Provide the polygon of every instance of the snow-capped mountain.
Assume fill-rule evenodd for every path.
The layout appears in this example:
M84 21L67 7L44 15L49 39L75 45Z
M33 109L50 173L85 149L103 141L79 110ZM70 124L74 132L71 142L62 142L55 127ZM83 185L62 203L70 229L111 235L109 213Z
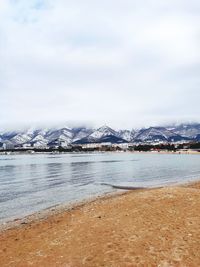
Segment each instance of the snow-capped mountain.
M33 136L31 135L25 134L27 133L20 133L16 135L12 138L10 140L12 143L17 145L19 144L23 144L28 142L31 141L31 140Z
M117 136L118 134L117 132L108 126L105 125L101 127L94 131L90 136L92 138L96 140L102 138L102 137L111 135L113 136Z
M96 139L92 138L89 136L79 140L76 141L72 144L83 144L100 143L107 143L105 142L116 144L123 143L127 143L127 141L117 136L113 135L105 135L100 138Z
M2 132L1 136L2 140L10 140L11 139L19 133L20 132L14 131L10 131L12 132Z
M72 130L74 134L73 138L73 142L77 142L75 141L80 140L84 138L85 138L94 132L94 129L84 127L81 127L77 128L73 128Z
M107 126L103 126L97 129L98 130L93 130L90 134L80 139L77 139L73 142L77 144L83 144L90 143L101 142L101 139L107 136L113 137L111 136L118 137L118 132L117 132L111 128Z
M30 129L23 131L1 132L0 137L0 142L4 143L9 141L11 143L15 146L27 146L41 147L57 145L64 143L65 145L72 144L100 143L106 142L117 143L122 143L126 142L137 143L139 142L144 143L167 142L175 142L200 141L200 124L182 124L182 125L162 127L152 127L143 129L135 130L115 130L105 125L97 129L93 129L85 127L81 127L71 128L67 127L44 129Z
M9 140L13 145L18 146L22 145L26 146L30 146L30 145L35 147L46 146L49 144L58 144L62 142L66 144L70 144L75 141L83 138L91 134L94 130L87 128L83 127L75 128L72 129L67 127L62 127L64 128L41 129L34 129L36 130L29 129L25 131L21 132L11 132L3 133L0 137L4 142Z
M41 133L39 134L37 134L30 142L32 145L37 146L44 146L48 144L48 140L46 139L45 138Z
M119 130L118 133L118 137L119 137L129 142L133 141L136 135L136 131L135 130L129 131L131 130Z
M134 139L135 142L158 142L163 141L174 142L183 140L187 140L189 138L183 137L163 127L151 127L147 129L141 129Z
M200 124L196 124L198 123L194 124L182 124L177 126L167 127L167 129L169 129L178 134L184 137L189 137L187 138L195 139L200 133Z
M106 142L114 144L118 144L127 143L127 141L117 136L111 135L107 135L105 136L104 136L99 139L98 138L98 143L106 143Z
M57 140L55 141L63 141L69 144L72 142L73 138L73 134L72 129L65 127L64 128L58 129L54 129L50 130L46 133L44 137L45 137L46 141L47 139L49 143L50 142Z
M108 126L105 126L105 125L95 130L89 135L81 139L75 141L75 143L79 144L94 143L102 143L107 142L116 143L120 143L127 142L127 141L120 137L118 132Z

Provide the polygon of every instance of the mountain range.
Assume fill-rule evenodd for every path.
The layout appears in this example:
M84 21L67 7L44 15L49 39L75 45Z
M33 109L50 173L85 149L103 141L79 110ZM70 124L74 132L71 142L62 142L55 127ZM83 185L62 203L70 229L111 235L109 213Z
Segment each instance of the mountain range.
M108 142L117 144L124 143L145 143L168 142L177 142L200 141L200 124L195 123L193 124L182 124L174 126L158 127L152 127L139 129L127 130L115 130L107 126L103 126L97 129L90 128L84 127L79 127L73 128L65 127L46 129L30 129L23 131L1 132L0 135L0 144L7 143L11 144L16 147L25 146L44 147L49 146L62 145L77 144L100 143Z

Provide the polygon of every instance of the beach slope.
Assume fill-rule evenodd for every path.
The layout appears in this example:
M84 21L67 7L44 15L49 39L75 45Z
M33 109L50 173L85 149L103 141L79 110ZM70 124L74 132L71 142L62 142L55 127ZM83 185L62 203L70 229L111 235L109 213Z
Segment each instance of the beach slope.
M42 219L36 219L26 224L21 224L13 228L5 230L0 232L0 266L49 266L61 266L70 267L89 266L93 267L98 266L120 267L133 266L200 266L200 182L192 185L158 188L160 189L138 190L115 196L102 198L73 208L74 209L59 212Z

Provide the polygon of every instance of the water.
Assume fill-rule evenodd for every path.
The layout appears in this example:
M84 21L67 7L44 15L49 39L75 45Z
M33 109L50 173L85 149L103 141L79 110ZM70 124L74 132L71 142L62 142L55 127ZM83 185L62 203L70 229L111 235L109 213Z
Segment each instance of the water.
M71 203L113 191L112 187L101 184L106 183L116 185L124 185L140 187L148 187L157 186L174 183L192 181L200 178L200 155L185 155L130 153L95 153L87 154L62 154L52 155L48 154L26 155L0 155L0 223L20 217L26 216L35 212L58 204L67 203Z

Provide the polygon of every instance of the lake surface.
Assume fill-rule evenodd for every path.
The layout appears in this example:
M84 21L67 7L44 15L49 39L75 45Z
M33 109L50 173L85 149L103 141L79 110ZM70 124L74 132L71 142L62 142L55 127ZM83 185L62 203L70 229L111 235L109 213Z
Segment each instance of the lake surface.
M155 154L151 153L147 154L143 153L88 153L86 154L57 154L9 155L0 155L0 223L17 218L22 217L52 206L65 203L71 203L106 193L115 191L112 187L103 184L123 185L139 187L152 187L180 182L184 182L196 180L200 178L200 155Z

